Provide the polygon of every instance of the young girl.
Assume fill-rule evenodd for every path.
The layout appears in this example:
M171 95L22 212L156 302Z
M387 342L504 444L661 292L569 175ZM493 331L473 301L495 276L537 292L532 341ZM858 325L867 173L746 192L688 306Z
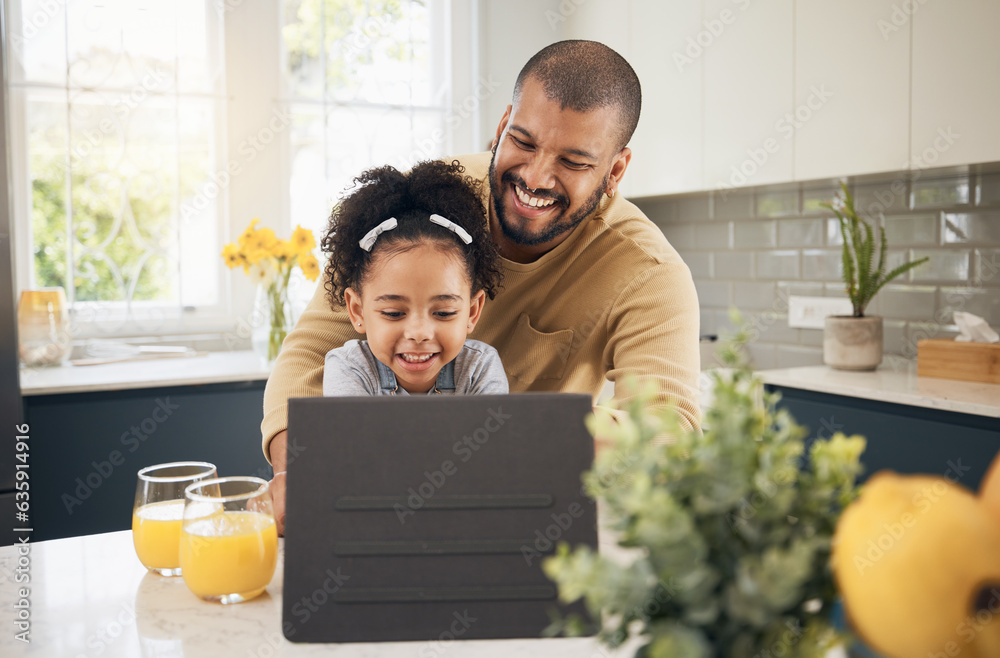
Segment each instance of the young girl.
M352 325L367 340L352 340L326 354L323 389L326 396L444 393L508 393L508 382L497 352L487 344L467 338L478 321L487 295L492 300L501 280L497 250L488 230L482 202L459 164L433 161L419 164L404 174L389 166L368 170L354 180L358 187L335 209L321 247L331 255L325 270L325 285L333 307L346 306Z

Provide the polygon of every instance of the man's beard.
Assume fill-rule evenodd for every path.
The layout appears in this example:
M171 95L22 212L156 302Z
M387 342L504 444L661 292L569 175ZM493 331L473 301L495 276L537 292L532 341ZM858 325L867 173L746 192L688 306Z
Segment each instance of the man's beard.
M509 172L505 172L501 180L497 181L495 164L496 152L494 149L489 169L489 180L494 209L503 234L509 241L522 246L533 246L547 243L564 234L572 231L597 208L609 180L608 175L578 211L566 218L569 201L565 196L548 191L540 191L536 196L555 199L555 203L563 208L560 214L550 222L545 230L539 233L533 233L526 227L520 227L507 220L503 203L505 183L520 184L525 188L527 187L523 180Z

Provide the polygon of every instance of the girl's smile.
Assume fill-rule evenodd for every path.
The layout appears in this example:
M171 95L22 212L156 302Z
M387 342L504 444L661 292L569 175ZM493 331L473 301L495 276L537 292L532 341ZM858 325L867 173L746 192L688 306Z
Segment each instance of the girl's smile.
M402 353L394 355L399 364L399 366L405 370L412 372L421 372L436 366L440 352L433 353ZM443 365L439 364L438 369Z

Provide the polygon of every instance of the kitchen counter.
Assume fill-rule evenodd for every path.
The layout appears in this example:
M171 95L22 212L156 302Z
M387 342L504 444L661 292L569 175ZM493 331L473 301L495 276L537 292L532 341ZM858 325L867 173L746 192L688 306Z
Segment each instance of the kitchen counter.
M807 430L808 441L829 437L838 432L866 437L867 443L861 458L863 469L859 483L883 470L912 474L920 473L945 477L974 491L978 489L990 465L1000 452L1000 386L974 382L918 377L915 366L895 369L886 366L870 372L837 371L824 366L762 371L758 373L767 386L781 395L778 405Z
M63 393L78 393L148 388L267 380L270 370L253 350L252 351L210 352L192 356L126 361L97 365L80 366L68 365L44 368L20 368L20 381L22 396L30 396Z
M21 370L24 422L30 426L34 539L38 541L128 529L138 469L150 464L190 460L207 461L217 465L221 474L253 474L270 479L271 470L259 446L263 398L268 371L253 351L207 353L199 356L129 361L90 366L67 366ZM13 507L14 485L12 478L4 495ZM9 543L10 530L0 526L0 544Z
M18 587L13 581L18 558L16 547L0 547L0 613L3 631L0 635L0 655L57 657L94 656L145 658L328 656L346 658L461 657L478 658L567 658L592 657L625 658L635 649L609 652L591 638L527 639L335 644L292 644L281 635L281 619L283 551L279 553L278 568L264 595L248 602L227 606L200 601L188 591L181 578L164 578L148 573L135 556L130 530L29 544L30 578L29 585L30 645L16 640L13 620Z
M283 539L279 539L279 560L275 575L264 594L248 602L226 606L201 601L188 591L181 578L165 578L148 573L135 556L130 530L27 544L30 582L24 585L14 583L19 558L16 546L0 547L0 621L4 630L0 637L0 655L55 657L96 656L142 658L298 657L333 656L340 658L539 658L628 658L642 642L635 638L614 652L602 646L593 638L474 640L403 642L336 644L293 644L284 638L280 629L283 577ZM30 644L16 640L14 618L21 587L29 587ZM618 555L616 559L628 559L603 531L600 552ZM845 658L846 652L835 648L826 658Z
M1000 418L1000 385L922 377L917 377L915 364L899 370L881 367L875 371L861 372L835 370L826 366L814 366L758 371L764 384L830 394L989 417Z

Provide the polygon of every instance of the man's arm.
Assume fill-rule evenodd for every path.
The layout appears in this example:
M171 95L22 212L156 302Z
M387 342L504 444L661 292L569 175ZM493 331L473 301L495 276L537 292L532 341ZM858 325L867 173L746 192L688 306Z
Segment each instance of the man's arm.
M608 339L604 357L612 366L606 377L615 383L615 399L624 399L627 393L621 389L624 379L631 374L654 379L660 388L659 400L664 404L672 400L686 425L695 428L700 427L699 379L700 371L699 327L700 321L697 295L688 268L679 261L655 265L633 281L619 294L608 316Z
M291 397L312 397L322 395L322 385L325 355L332 349L341 346L348 340L359 336L354 330L345 310L333 310L328 303L325 287L321 284L291 332L287 336L267 382L263 399L262 446L264 455L275 467L274 454L276 450L270 448L271 441L287 428L287 403ZM284 469L275 468L276 473ZM283 459L284 451L283 445L281 452Z

